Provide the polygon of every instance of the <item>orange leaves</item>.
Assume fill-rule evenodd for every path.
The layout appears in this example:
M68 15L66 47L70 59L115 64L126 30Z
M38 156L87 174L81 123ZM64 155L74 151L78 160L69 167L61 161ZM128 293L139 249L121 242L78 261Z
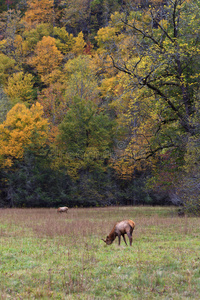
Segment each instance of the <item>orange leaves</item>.
M41 104L43 107L44 112L45 116L49 119L51 126L50 124L51 127L60 124L63 119L65 114L66 114L67 108L67 103L65 100L63 95L64 91L64 87L61 83L57 82L58 83L52 84L46 89L45 88L39 96L38 94L38 100Z
M27 4L28 4L28 8L23 19L28 27L30 28L33 27L38 24L41 23L49 22L50 24L53 20L53 0L41 0L43 1L37 0L29 0Z
M55 39L49 36L48 37L44 36L41 41L38 42L35 51L35 56L31 58L29 62L32 66L36 68L38 72L41 76L44 81L47 76L47 75L57 68L58 68L63 58L62 52L58 50L56 46L56 42Z
M0 164L4 167L10 167L13 163L13 159L22 159L24 154L25 149L29 149L38 153L40 149L44 146L47 138L48 125L48 121L42 118L43 112L42 106L38 102L29 109L23 104L18 103L10 110L5 121L0 126L0 142L1 146L0 151Z

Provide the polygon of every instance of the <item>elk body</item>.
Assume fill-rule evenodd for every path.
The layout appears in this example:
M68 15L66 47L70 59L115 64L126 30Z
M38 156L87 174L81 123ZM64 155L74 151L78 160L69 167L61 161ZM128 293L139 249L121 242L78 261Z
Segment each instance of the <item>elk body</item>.
M62 213L62 212L66 212L67 214L68 208L69 207L64 206L66 207L59 207L57 210L57 212Z
M135 225L135 223L131 220L126 220L116 223L109 235L106 238L106 240L102 239L107 245L108 245L112 244L116 237L118 236L118 241L120 246L121 236L122 236L126 245L127 245L126 238L125 240L125 235L126 233L128 237L130 242L130 247L132 244L132 235Z

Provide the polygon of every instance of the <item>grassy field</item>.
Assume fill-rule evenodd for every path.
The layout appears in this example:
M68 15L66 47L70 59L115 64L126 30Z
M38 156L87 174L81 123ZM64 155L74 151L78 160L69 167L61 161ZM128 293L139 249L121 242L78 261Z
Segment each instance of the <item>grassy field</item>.
M70 209L67 214L57 214L55 209L0 209L0 299L121 299L200 299L200 218L179 218L174 207L108 207L106 208ZM124 245L123 238L119 247L117 238L110 247L101 241L111 230L115 222L125 219L131 219L137 224L133 234L133 243L132 247Z

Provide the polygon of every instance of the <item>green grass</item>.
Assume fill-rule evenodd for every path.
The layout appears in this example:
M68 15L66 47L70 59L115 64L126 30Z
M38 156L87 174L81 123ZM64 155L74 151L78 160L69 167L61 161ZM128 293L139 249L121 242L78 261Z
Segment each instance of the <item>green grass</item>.
M181 218L177 217L176 209L168 207L108 207L106 208L71 209L67 214L57 214L55 209L0 209L0 299L119 299L200 299L200 218ZM127 218L135 221L136 227L133 233L133 247L125 246L123 239L119 248L117 238L112 245L108 246L102 241L111 230L115 222Z

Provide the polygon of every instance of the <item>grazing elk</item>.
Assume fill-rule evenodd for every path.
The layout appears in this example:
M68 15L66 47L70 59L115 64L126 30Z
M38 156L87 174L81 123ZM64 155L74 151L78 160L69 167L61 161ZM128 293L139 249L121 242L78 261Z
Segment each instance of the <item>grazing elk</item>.
M62 213L62 212L66 212L67 214L68 208L69 207L59 207L57 210L57 212Z
M126 239L125 238L125 234L127 234L130 242L130 247L132 244L132 233L134 229L135 225L135 223L131 220L126 220L116 223L109 235L106 238L106 240L102 239L107 245L108 245L112 244L116 237L118 236L118 241L120 246L121 236L122 234L122 236L126 245L127 245Z

